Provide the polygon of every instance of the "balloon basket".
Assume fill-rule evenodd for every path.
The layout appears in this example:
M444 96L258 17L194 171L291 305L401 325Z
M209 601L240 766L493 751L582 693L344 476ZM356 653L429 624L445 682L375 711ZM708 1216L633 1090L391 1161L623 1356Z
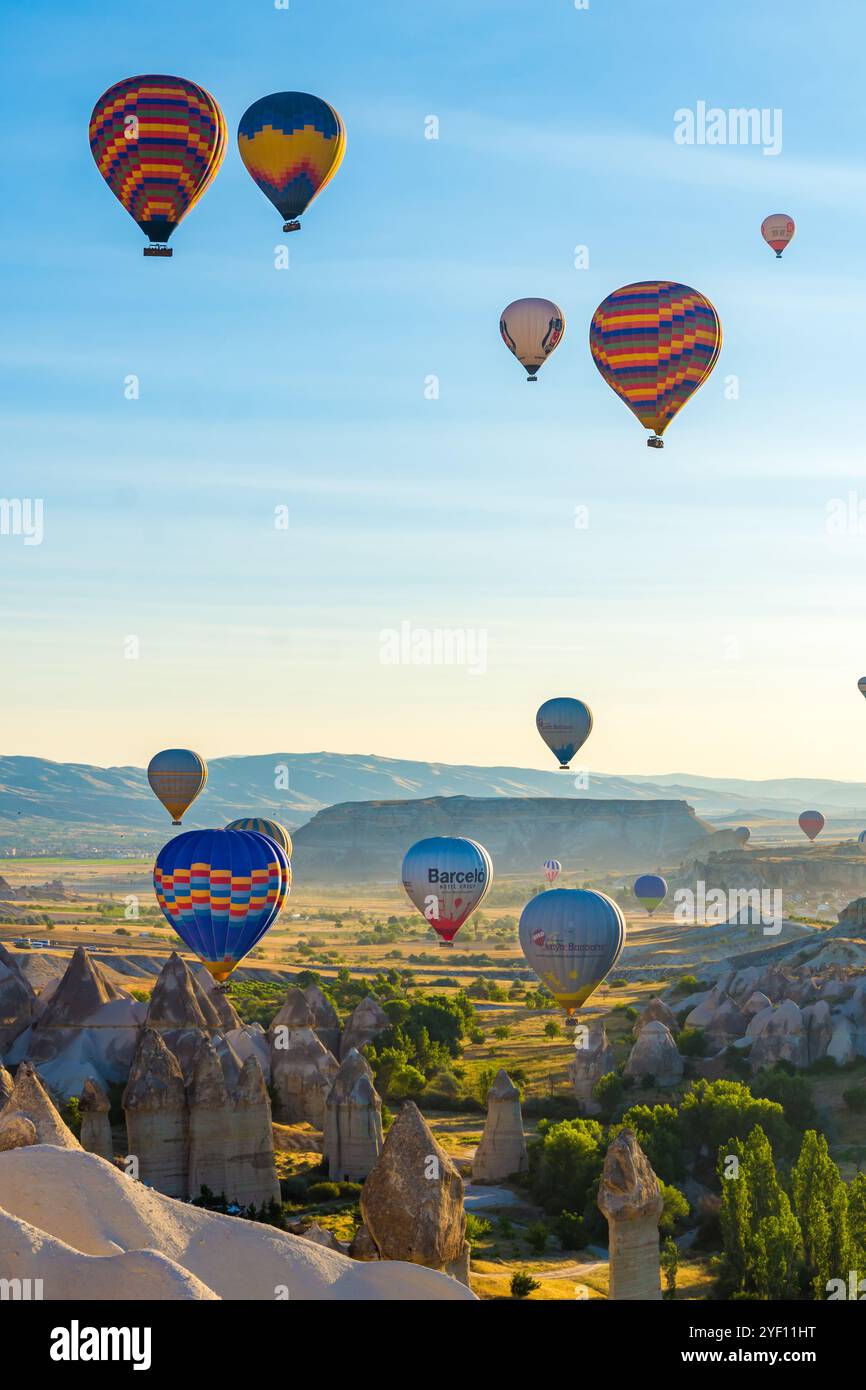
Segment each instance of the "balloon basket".
M568 772L570 769L569 765L565 763L560 763L559 770Z
M171 257L173 254L173 248L161 245L148 245L143 248L143 255L153 257Z
M527 382L537 382L538 378L537 375L531 375L527 377Z
M284 223L283 230L285 233L301 230L301 223L297 220L292 220Z
M664 442L661 437L654 435L647 438L647 443L648 447L659 449L664 447Z
M575 1015L567 1015L565 1021L565 1027L568 1029L573 1029L577 1027L578 1021Z

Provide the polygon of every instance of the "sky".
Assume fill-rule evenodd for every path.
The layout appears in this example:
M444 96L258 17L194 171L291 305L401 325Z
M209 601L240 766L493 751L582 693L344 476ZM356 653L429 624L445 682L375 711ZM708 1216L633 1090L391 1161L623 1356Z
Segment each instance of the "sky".
M855 682L866 670L866 492L862 414L866 169L862 149L862 53L866 16L861 0L836 0L833 25L807 0L776 9L746 0L687 7L678 0L542 0L334 3L323 0L181 0L168 7L6 1L0 92L8 200L2 238L2 498L42 501L42 543L0 533L1 752L107 765L145 763L157 748L186 744L209 756L318 749L464 763L554 766L534 727L535 708L550 695L577 695L592 706L596 724L581 759L599 772L862 778L866 772L866 712ZM93 103L116 80L147 72L187 76L212 92L227 115L229 148L218 178L174 235L172 260L144 259L142 235L99 177L86 138ZM655 277L683 281L709 296L726 334L715 372L674 421L659 452L595 370L586 341L594 307L617 286ZM341 112L348 133L345 163L291 236L241 164L234 136L241 113L258 97L283 89L316 92ZM522 295L551 297L566 311L566 338L532 387L498 336L500 309ZM676 113L697 106L781 111L782 148L678 144ZM759 237L762 218L782 210L797 219L796 239L779 262ZM418 664L400 631L421 644L449 632L460 663Z

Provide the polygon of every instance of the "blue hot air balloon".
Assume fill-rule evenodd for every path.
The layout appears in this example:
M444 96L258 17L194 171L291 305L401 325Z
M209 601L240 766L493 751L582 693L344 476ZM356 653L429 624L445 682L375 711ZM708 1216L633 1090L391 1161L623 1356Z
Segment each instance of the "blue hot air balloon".
M403 886L409 898L437 933L443 944L450 945L462 924L481 902L492 882L492 862L486 849L475 841L459 837L430 837L415 843L405 855L402 867Z
M646 874L638 877L634 882L633 889L635 896L644 906L647 912L651 914L667 895L668 887L664 878L659 875L651 874Z
M625 942L626 926L622 910L608 895L592 890L552 889L538 894L524 907L519 924L519 942L526 960L570 1018L576 1008L583 1004L603 980L616 961Z
M857 840L859 847L862 851L866 852L866 830L863 830L858 836Z
M559 760L561 770L568 770L568 765L587 739L593 727L593 717L590 709L583 701L569 697L557 697L547 700L538 710L536 716L536 726L543 740Z
M281 847L273 840L257 832L212 829L184 832L167 843L157 857L153 874L154 888L160 908L172 928L201 960L217 982L221 983L273 925L291 888L291 866Z
M743 847L749 841L751 833L750 828L746 826L741 826L735 829L734 834L739 844Z

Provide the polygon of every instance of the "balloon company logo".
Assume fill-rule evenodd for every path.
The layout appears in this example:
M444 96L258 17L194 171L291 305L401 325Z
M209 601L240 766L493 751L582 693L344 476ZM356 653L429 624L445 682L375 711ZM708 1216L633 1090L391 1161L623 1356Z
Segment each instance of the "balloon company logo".
M546 933L541 929L535 929L531 935L532 944L539 948L543 948L546 940Z
M722 108L708 107L705 101L697 101L695 109L681 108L674 112L674 141L679 145L760 146L765 156L776 156L782 152L782 110L778 108Z
M44 504L41 498L8 499L0 497L0 536L10 536L23 537L24 545L40 545L44 537Z
M454 887L460 885L483 885L486 881L486 873L484 869L480 868L468 871L450 871L440 870L434 867L428 867L428 883L435 884L441 887ZM460 900L455 900L455 906L459 905Z
M535 929L531 935L532 943L540 949L545 949L548 953L562 955L588 955L602 953L607 949L603 943L577 942L554 936L548 936L543 929Z
M381 665L444 666L464 666L471 675L486 674L488 634L486 629L451 629L414 627L407 621L402 621L398 629L382 629L379 634L379 657Z

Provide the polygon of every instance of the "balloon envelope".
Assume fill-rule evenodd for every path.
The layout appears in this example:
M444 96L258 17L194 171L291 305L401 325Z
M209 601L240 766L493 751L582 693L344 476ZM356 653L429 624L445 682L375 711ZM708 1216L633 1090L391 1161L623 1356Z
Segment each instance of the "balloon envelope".
M670 281L636 282L613 292L597 308L590 325L590 349L599 373L645 428L654 432L655 441L659 441L673 418L711 373L721 348L722 330L717 312L707 297L687 286Z
M153 881L158 903L168 922L190 949L199 956L215 980L224 981L242 958L256 945L277 918L291 886L291 865L280 847L268 837L252 832L232 830L202 830L185 832L169 841L161 850L154 866Z
M280 92L261 98L250 106L241 118L238 129L238 145L242 160L254 181L286 220L299 217L333 177L341 164L346 146L345 128L339 115L329 103L311 94L299 92Z
M583 701L569 697L555 697L543 703L536 713L536 726L541 737L558 759L562 770L567 770L569 763L585 742L593 728L593 718L591 710Z
M659 875L651 874L646 874L638 877L634 882L633 889L635 896L644 906L650 915L667 895L668 887L665 879Z
M180 221L202 196L220 169L226 146L225 117L213 96L200 86L183 78L151 75L125 79L109 89L98 99L90 119L89 136L93 157L105 182L153 244L165 244Z
M523 298L512 302L502 311L500 322L500 333L506 345L528 372L528 380L535 381L540 368L561 342L565 329L565 318L562 309L552 301L541 298Z
M862 695L866 698L866 675L858 679L858 689Z
M174 824L180 824L182 816L207 783L207 766L203 758L190 749L166 749L156 754L150 761L147 772L148 780L152 790L172 816Z
M795 234L795 222L788 214L778 213L765 218L761 226L761 234L766 243L775 251L777 258L781 258L782 252L793 239Z
M283 851L287 858L291 859L292 849L292 842L289 832L279 823L270 819L258 817L249 817L233 821L226 828L230 830L239 830L252 831L263 834L276 842Z
M462 924L481 902L492 883L492 862L486 849L475 841L459 837L431 837L415 843L404 857L402 868L403 886L410 899L446 944L450 944Z
M861 851L866 852L866 829L858 834L858 844Z
M811 810L807 810L800 814L798 822L801 829L806 836L813 842L823 828L825 823L825 818L819 811Z
M554 882L561 872L562 866L558 860L550 859L545 862L543 866L546 878L548 882Z
M526 960L560 1005L569 1014L585 1002L616 962L625 940L626 929L624 916L617 904L603 893L590 890L552 889L538 894L524 907L519 924L519 942Z
M734 830L734 834L740 844L744 846L750 838L750 828L745 826L741 826Z

